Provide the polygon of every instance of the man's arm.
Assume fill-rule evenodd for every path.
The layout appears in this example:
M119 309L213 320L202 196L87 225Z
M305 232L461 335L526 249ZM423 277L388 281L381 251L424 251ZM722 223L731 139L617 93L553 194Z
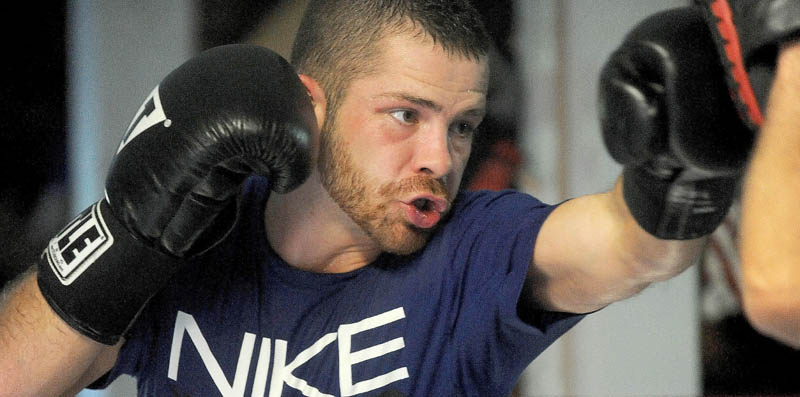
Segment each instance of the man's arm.
M753 325L763 333L800 349L800 211L797 206L800 195L800 44L794 44L786 48L778 58L777 70L763 124L745 181L742 203L741 237L742 283L743 302L745 313Z
M82 335L62 320L50 307L42 295L37 284L35 271L28 271L8 286L0 299L0 370L3 380L0 384L0 396L51 396L75 394L109 370L115 362L121 343L115 346L104 345Z
M236 198L242 184L252 174L269 176L273 192L287 192L303 182L311 170L312 136L316 129L315 115L306 87L286 60L266 48L250 45L233 45L211 48L181 65L162 80L143 104L117 150L105 184L105 197L78 215L52 239L38 261L38 272L30 272L10 291L0 314L0 390L9 395L56 395L69 391L78 391L112 367L124 336L151 298L160 291L188 260L212 247L226 237L235 220Z
M530 291L534 294L536 302L545 309L565 312L584 313L596 310L616 301L635 295L653 282L665 280L677 275L693 264L704 246L705 238L685 240L665 240L656 238L642 228L631 215L622 196L622 180L609 192L581 197L566 202L556 208L543 225L536 243L528 279Z

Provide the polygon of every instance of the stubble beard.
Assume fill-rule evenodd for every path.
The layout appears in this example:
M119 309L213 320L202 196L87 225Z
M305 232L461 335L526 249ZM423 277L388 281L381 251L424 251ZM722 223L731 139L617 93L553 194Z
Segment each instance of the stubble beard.
M444 183L431 177L419 176L408 178L395 183L380 184L370 182L365 172L357 167L348 148L337 135L335 119L329 116L321 129L318 168L323 186L334 201L364 232L378 244L382 251L400 255L408 255L421 249L426 243L434 229L421 229L408 222L401 213L389 211L389 205L404 193L413 192L426 192L445 197L452 201Z

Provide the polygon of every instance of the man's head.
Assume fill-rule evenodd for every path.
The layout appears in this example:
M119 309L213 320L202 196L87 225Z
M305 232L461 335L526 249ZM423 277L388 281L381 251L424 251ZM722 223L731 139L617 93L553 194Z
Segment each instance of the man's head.
M328 118L334 114L351 81L355 78L376 71L379 54L378 42L386 36L400 33L425 34L431 38L448 53L476 60L487 55L490 47L490 37L485 29L480 15L467 0L310 0L298 30L291 55L291 61L297 72L311 77L319 83L326 95Z
M488 74L488 37L477 14L466 2L365 0L313 1L299 31L292 62L305 80L314 79L309 92L316 103L324 102L324 120L321 130L318 168L322 183L331 197L348 216L385 251L406 254L420 249L451 204L470 153L473 133L484 116Z

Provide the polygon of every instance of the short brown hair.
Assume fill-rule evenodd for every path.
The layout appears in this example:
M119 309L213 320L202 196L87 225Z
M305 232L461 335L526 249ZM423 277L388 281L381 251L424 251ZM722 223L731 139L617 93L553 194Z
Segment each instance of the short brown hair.
M375 44L388 33L412 32L416 29L432 38L434 42L449 53L476 60L488 54L490 39L479 14L468 0L311 0L300 24L291 55L291 61L298 73L306 74L318 81L325 92L329 112L335 110L347 87L354 78L374 71L377 52Z

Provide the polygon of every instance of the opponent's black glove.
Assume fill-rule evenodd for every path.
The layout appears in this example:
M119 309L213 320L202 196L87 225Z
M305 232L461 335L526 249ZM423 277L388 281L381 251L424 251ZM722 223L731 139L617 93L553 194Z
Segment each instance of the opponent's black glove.
M729 85L743 118L753 130L759 129L763 121L763 112L774 75L777 55L782 44L800 39L800 1L792 0L695 0L695 5L702 10L714 38L718 53L725 67Z
M39 262L38 282L44 296L53 308L67 323L94 340L107 344L116 343L144 305L166 282L186 259L207 250L225 237L235 222L237 198L240 186L250 174L268 175L273 191L285 192L301 184L310 173L312 137L317 122L306 89L288 63L268 49L249 45L229 45L211 49L188 61L172 72L155 88L139 110L120 144L106 181L106 198L91 206L52 239Z
M612 157L623 166L623 195L632 215L646 232L663 239L691 239L711 233L723 219L733 199L735 189L752 145L753 135L738 117L723 76L724 72L717 56L707 27L698 9L687 7L660 12L643 20L626 37L624 42L613 54L602 70L599 93L601 122L604 140Z

